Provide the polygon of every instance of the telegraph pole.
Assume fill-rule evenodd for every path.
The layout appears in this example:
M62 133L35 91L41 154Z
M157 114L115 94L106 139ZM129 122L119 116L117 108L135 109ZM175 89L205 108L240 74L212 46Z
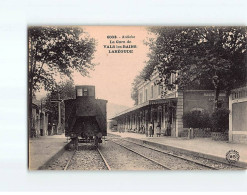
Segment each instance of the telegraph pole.
M58 96L57 97L59 98L55 99L51 99L51 102L58 103L58 120L57 133L61 130L61 102L64 100L60 99L60 94L58 91Z
M59 132L61 129L61 106L60 97L60 93L58 93L58 127L57 128Z

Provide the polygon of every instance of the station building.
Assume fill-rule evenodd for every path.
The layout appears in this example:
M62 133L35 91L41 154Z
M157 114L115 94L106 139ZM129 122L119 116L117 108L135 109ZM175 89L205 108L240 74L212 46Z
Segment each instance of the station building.
M148 128L148 124L152 123L153 129L155 130L158 123L162 124L161 125L161 135L167 136L178 137L182 137L187 136L188 130L189 129L184 126L182 118L183 114L189 111L196 110L203 111L207 111L210 115L213 111L214 107L214 90L181 90L177 87L173 90L168 91L164 97L162 97L162 86L154 84L158 78L158 73L154 71L149 81L143 81L139 83L138 88L138 103L137 105L118 114L111 119L117 121L117 127L118 131L122 132L126 131L131 132L145 133ZM220 103L221 101L221 107L225 107L228 108L228 99L224 93L220 93L219 98ZM172 83L176 78L176 74L172 74L168 83ZM198 135L198 137L205 137L204 132L203 135Z

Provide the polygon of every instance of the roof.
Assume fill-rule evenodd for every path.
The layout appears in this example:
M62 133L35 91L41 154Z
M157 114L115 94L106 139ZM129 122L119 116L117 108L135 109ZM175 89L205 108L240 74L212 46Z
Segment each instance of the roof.
M32 108L39 109L39 106L37 104L33 103L32 104Z
M32 99L32 103L38 106L42 105L41 104L41 101L34 98Z
M149 100L143 103L128 109L121 112L116 115L109 120L113 120L121 116L133 111L137 110L141 108L143 108L149 105L155 105L159 104L168 103L170 101L178 99L176 98L169 98L165 99L159 99Z
M94 87L95 89L95 86L93 85L76 85L75 88L88 87Z
M243 90L247 89L247 82L246 84L241 86L237 88L232 89L231 92L234 92Z

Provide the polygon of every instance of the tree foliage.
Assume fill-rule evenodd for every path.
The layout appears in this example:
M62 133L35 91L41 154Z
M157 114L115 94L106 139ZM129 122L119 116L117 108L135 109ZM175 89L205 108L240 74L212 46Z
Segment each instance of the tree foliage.
M209 128L214 132L225 132L229 130L229 115L230 111L228 109L224 108L220 108L216 110L211 114L209 116L209 113L196 110L191 111L184 114L183 117L184 127L187 128Z
M212 131L217 132L225 132L229 130L229 115L230 111L228 109L224 108L221 108L217 110L212 113L211 121L212 123Z
M141 76L139 75L137 76L136 77L133 82L132 85L131 97L134 101L134 105L138 105L138 84L143 80Z
M63 79L67 77L72 80L72 75L73 71L80 72L82 76L86 76L88 74L88 70L93 68L95 64L92 64L93 55L95 51L95 43L94 39L90 38L85 34L81 28L77 27L64 27L48 26L40 27L29 27L28 30L28 85L29 107L29 120L31 120L31 111L32 99L36 91L37 91L43 86L46 91L51 91L56 88L59 77ZM29 130L30 128L31 121L29 121Z
M172 73L177 73L177 79L166 88L164 89L173 88L177 83L180 88L189 88L192 86L196 87L196 85L203 89L212 88L216 90L216 96L218 96L220 90L225 90L228 92L235 86L240 85L246 81L247 46L247 38L246 27L152 27L148 30L156 34L157 37L155 41L152 40L148 42L151 52L149 55L150 59L147 63L148 68L144 68L147 70L146 79L153 73L149 69L157 68L159 75L158 83L162 83L166 84Z
M186 128L210 128L211 126L211 116L206 112L202 112L197 110L193 110L193 111L188 112L183 115L183 120L185 129Z
M28 27L29 61L29 80L30 86L34 92L42 86L47 90L51 90L56 84L56 76L66 76L71 78L73 71L78 71L84 76L88 74L89 69L93 68L93 64L90 62L93 58L93 54L95 50L95 44L94 40L89 38L85 36L83 38L84 33L82 29L77 27Z
M58 103L52 102L50 101L53 99L58 99L58 94L60 95L60 99L65 100L69 99L73 99L76 97L75 86L73 81L69 80L65 81L63 81L57 84L56 88L49 92L43 100L42 98L43 106L43 107L50 111L53 120L58 121ZM63 101L61 104L61 120L62 124L64 124L65 116L65 107Z

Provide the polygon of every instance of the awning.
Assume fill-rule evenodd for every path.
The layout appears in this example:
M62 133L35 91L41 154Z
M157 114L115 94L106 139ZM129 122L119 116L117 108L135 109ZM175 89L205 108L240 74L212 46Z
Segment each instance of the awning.
M176 101L178 99L176 98L171 98L167 99L160 99L148 100L148 101L143 103L136 106L123 111L119 113L109 120L114 120L119 117L128 113L131 112L135 111L141 108L143 108L150 105L156 105L168 103L172 101Z

